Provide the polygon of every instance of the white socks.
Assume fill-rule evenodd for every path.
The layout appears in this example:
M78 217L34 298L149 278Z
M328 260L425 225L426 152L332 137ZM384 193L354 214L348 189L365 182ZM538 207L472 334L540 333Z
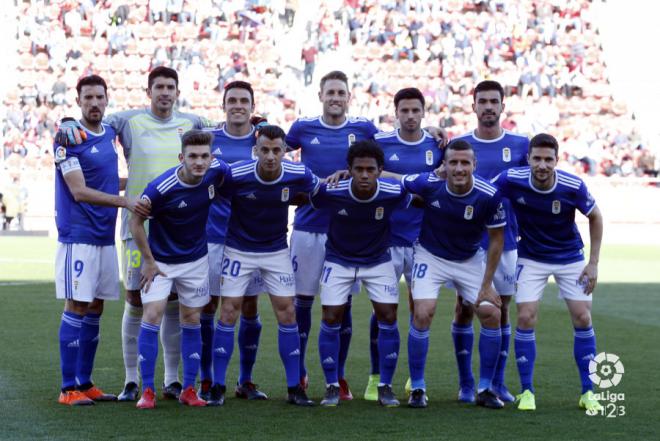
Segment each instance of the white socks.
M179 382L178 368L181 357L181 345L180 347L181 332L179 316L179 300L173 300L167 302L167 307L162 319L160 334L160 339L163 349L164 371L164 385L167 386L175 382Z
M142 307L137 307L126 302L122 319L122 348L125 371L125 384L132 382L139 385L138 368L138 337L140 330L142 315L143 311Z

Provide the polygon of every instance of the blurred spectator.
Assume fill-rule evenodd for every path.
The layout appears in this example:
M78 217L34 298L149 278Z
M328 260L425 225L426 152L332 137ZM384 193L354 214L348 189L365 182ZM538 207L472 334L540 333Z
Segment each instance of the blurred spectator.
M308 42L303 49L301 58L304 60L304 83L306 87L311 84L313 80L314 73L316 61L316 55L318 54L318 50L314 44L310 42Z

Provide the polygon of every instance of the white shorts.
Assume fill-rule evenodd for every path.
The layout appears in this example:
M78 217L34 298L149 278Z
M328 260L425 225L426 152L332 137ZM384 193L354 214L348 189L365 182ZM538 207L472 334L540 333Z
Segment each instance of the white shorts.
M61 299L73 300L83 302L91 302L96 298L106 300L117 300L119 296L119 274L116 250L115 245L101 246L82 244L72 244L58 243L56 254L56 298Z
M362 282L371 300L378 303L398 304L399 296L398 280L396 277L394 267L391 261L386 262L370 267L349 267L326 261L322 271L320 296L322 305L329 306L343 305L347 303L348 297L356 283Z
M223 261L221 268L221 291L223 297L241 297L246 295L249 284L255 277L254 273L260 274L265 291L272 295L279 296L295 296L295 279L289 248L273 252L266 252L262 253L241 251L225 245Z
M593 296L585 294L583 290L585 286L580 283L579 278L586 264L582 261L566 264L555 264L543 263L523 258L519 258L517 268L517 282L516 303L531 302L540 301L543 295L544 288L546 287L549 276L553 276L559 288L558 298L563 299L583 301L592 301Z
M212 243L208 243L209 277L209 294L212 296L217 297L221 296L221 275L222 262L224 251L224 244ZM264 292L263 280L258 272L253 273L254 278L249 283L245 296L256 296L263 292Z
M156 276L147 293L141 291L141 298L143 304L167 299L175 287L178 294L179 302L188 307L203 307L209 302L210 298L208 291L208 256L206 255L195 261L176 264L172 264L156 262L160 270L168 276L164 277L160 275Z
M412 294L413 300L428 299L437 299L439 289L444 285L450 282L464 302L472 304L476 302L483 278L484 269L483 257L478 252L469 259L461 261L451 261L434 255L417 243L414 248L414 263L412 277Z
M397 279L400 280L402 275L404 276L406 283L410 286L412 275L411 277L412 272L414 252L413 247L395 246L389 248Z
M493 284L497 293L501 296L511 296L515 294L516 290L515 276L516 272L517 256L517 250L511 250L507 251L503 251L500 260L493 278ZM480 249L478 253L482 255L484 264L486 264L487 258L487 250Z

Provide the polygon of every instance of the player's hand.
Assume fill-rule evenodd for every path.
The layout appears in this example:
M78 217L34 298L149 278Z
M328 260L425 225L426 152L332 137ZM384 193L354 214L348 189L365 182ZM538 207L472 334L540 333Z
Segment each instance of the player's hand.
M148 218L150 215L151 205L149 201L144 199L137 199L127 198L127 202L126 209L144 218Z
M483 303L486 302L491 304L498 308L501 308L501 298L495 290L492 285L487 285L489 286L482 287L479 292L475 306L478 307Z
M350 177L350 173L346 170L339 170L337 171L326 178L325 177L325 182L328 186L329 187L335 187L341 179L342 180L347 179Z
M167 275L160 270L155 261L149 261L151 262L145 260L142 268L141 273L140 288L144 290L144 293L147 293L152 283L156 276L161 275L159 276L167 277Z
M589 263L585 267L580 275L578 280L581 285L585 294L589 295L593 292L595 288L597 283L598 269L597 264Z
M65 117L61 121L57 132L54 139L61 146L67 147L80 144L87 140L87 135L81 124L73 118L69 117Z
M437 141L439 149L444 149L448 142L448 137L447 132L443 128L439 127L426 127L425 130Z
M434 170L434 174L439 178L443 180L446 180L447 178L447 174L445 166L443 161L443 163L441 163L439 167Z

